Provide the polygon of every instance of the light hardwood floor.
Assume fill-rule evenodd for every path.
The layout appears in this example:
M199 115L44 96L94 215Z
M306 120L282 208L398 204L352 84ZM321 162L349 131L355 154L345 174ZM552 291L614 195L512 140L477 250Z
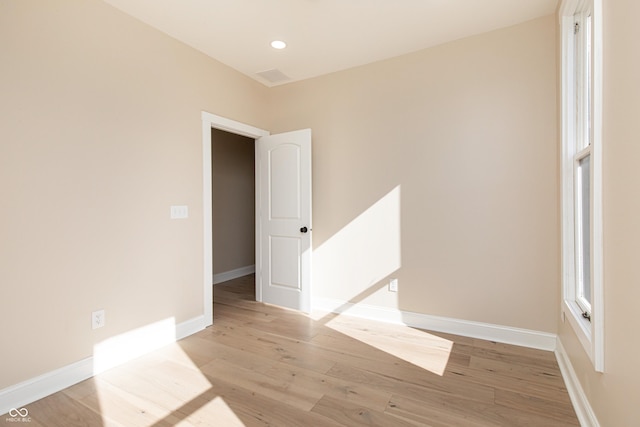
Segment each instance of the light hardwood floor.
M158 351L71 387L27 406L32 426L169 426L180 425L219 426L421 426L579 426L553 353L334 315L311 317L253 301L254 276L247 276L214 287L214 326Z

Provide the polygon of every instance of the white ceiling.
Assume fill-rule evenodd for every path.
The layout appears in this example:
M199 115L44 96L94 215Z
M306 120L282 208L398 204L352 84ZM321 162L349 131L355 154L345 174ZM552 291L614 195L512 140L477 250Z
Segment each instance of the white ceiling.
M305 79L389 58L554 13L558 0L105 0L106 2L260 82L268 86ZM275 70L289 77L284 81L271 82L256 73ZM280 52L270 47L270 42L276 39L284 40L289 46Z

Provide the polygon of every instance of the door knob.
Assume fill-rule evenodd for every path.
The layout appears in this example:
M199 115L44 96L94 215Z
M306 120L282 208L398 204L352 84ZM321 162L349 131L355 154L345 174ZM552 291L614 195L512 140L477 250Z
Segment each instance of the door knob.
M308 232L308 228L306 227L301 227L300 230L301 233L306 233Z

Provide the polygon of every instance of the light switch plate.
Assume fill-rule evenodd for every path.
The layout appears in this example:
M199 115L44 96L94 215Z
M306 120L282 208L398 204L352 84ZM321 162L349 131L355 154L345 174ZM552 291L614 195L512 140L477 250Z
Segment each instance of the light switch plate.
M170 217L172 219L183 219L188 218L188 206L184 205L179 205L174 206L171 206Z

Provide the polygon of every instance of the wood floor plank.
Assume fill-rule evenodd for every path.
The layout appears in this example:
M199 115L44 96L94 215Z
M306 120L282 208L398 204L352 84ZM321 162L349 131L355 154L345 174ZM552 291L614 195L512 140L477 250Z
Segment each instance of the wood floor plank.
M555 356L552 352L539 352L524 354L518 354L502 352L493 348L478 347L476 346L455 343L455 353L467 356L469 361L473 357L504 362L510 364L525 366L536 366L543 367L550 371L559 372L558 365Z
M295 385L307 390L315 390L320 393L357 404L368 405L372 408L381 411L385 409L391 397L391 393L373 388L361 383L356 383L293 365L288 362L272 362L262 366L257 366L239 361L242 368L257 372L274 380L288 379L291 385ZM227 361L237 364L239 359L235 358ZM202 370L207 373L207 366ZM211 363L216 364L219 359Z
M227 382L232 382L241 387L252 390L256 393L266 397L270 396L290 406L306 411L310 410L322 396L323 392L313 389L308 389L299 385L294 383L290 377L275 378L264 373L249 369L221 360L217 360L202 367L202 372L215 379L221 379Z
M204 375L171 361L164 361L145 366L141 364L122 366L101 374L98 379L98 384L107 383L112 386L124 390L128 394L147 401L156 406L170 412L207 390L210 386Z
M79 401L83 398L89 395L97 392L98 388L95 376L86 380L80 382L74 385L63 390L64 394L71 398Z
M318 332L325 329L324 326L315 322L306 316L302 315L290 315L285 313L275 322L256 322L251 324L252 327L263 332L288 338L297 340L308 341L314 337Z
M445 396L441 394L434 393L427 399L418 400L400 396L393 397L386 412L390 414L395 414L421 423L423 422L437 427L472 426L484 427L495 426L511 427L518 426L561 427L573 425L561 420L541 414L536 414L524 412L518 409L491 404L487 404L452 396Z
M256 426L296 426L333 427L342 425L321 415L297 409L271 397L263 396L233 383L229 383L218 378L210 378L212 385L209 396L205 395L198 398L206 401L214 397L219 397L225 401L247 427Z
M553 399L553 395L548 398L543 398L497 389L495 403L499 405L511 408L515 410L547 417L564 423L568 426L579 426L575 411L564 399Z
M416 424L420 426L425 425L429 425L435 427L487 427L487 423L474 418L469 412L474 411L483 405L477 401L470 401L449 395L435 394L430 399L426 399L423 392L418 400L399 395L394 395L384 413L386 413ZM461 405L465 405L463 411L455 410Z
M393 358L399 359L415 366L420 369L429 371L439 375L443 374L449 360L453 345L452 341L436 336L427 332L401 325L389 324L376 324L374 328L364 325L355 319L350 319L343 316L331 321L327 326L336 332L356 342L372 347ZM358 348L356 351L361 354L362 350Z
M345 426L358 426L405 427L413 427L413 424L399 418L366 407L345 402L329 396L325 396L313 407L312 412L320 414L332 419ZM430 425L424 424L428 427Z
M158 427L173 426L302 426L325 427L368 425L393 426L476 426L579 426L553 353L487 341L330 314L313 317L291 310L255 302L255 278L251 275L214 286L214 325L189 337L27 406L34 426Z
M63 393L59 392L28 405L29 416L33 422L52 427L74 427L97 426L124 427L116 423L111 423L104 421L101 415L83 405L79 402ZM32 425L32 423L16 423L13 425Z
M481 357L472 356L469 366L469 368L480 370L502 377L511 378L515 380L521 380L526 379L527 381L561 388L564 386L563 380L559 369L549 369L548 367L537 364L522 364L510 363L499 360L489 359Z
M372 387L398 395L417 398L422 398L432 392L436 392L447 395L464 396L471 400L487 403L493 403L495 399L495 388L454 378L449 379L437 378L433 376L415 377L409 380L394 372L384 373L345 364L338 364L327 373L327 375L345 379L355 383L368 384Z
M254 310L251 310L235 306L219 305L216 308L214 318L214 322L219 319L228 319L237 320L241 322L245 322L250 324L254 322L271 322L277 319L279 317L266 312L262 312Z
M283 361L322 373L331 368L336 362L325 357L315 347L301 340L292 339L279 335L265 333L247 326L239 330L233 327L227 328L223 325L217 325L212 330L215 335L215 343L224 345L228 348L235 348L251 354L256 354L276 360Z
M340 326L333 328L334 320L329 321L326 328L322 329L312 338L310 342L333 353L340 353L339 357L341 361L347 360L349 355L357 359L367 359L379 363L388 363L397 365L406 362L410 363L412 357L405 358L401 355L403 347L409 348L418 354L423 353L422 358L428 361L430 357L441 364L447 364L451 363L465 366L469 366L470 356L453 352L447 353L442 347L442 343L434 339L435 335L429 332L403 326L406 335L420 334L425 340L418 344L411 342L405 344L399 342L401 334L388 329L382 334L375 332L382 323L358 319L362 321L360 330L356 330L355 336L350 336L345 333L346 329L340 331ZM398 347L400 351L395 354L387 351L375 351L375 344L381 340L386 341L387 347ZM424 371L423 367L417 366L417 372ZM339 321L334 324L340 325ZM427 362L426 366L432 364Z
M220 369L227 370L231 368L235 373L239 370L231 365L236 365L240 368L251 372L251 376L260 378L262 383L269 381L287 382L287 390L297 387L303 390L313 390L317 392L317 396L313 394L309 396L308 404L312 406L322 394L358 404L368 405L376 410L383 411L386 407L391 397L391 393L376 389L365 384L357 383L322 374L315 371L302 368L288 363L276 362L265 360L260 364L243 362L241 355L236 358L224 359L216 359L209 365L203 367L202 371L211 377L217 379L222 377L214 374ZM251 390L258 391L253 386ZM236 378L236 383L241 383Z
M554 373L549 373L534 366L526 368L516 365L512 365L485 359L481 360L472 359L472 364L468 367L450 366L445 374L447 378L458 378L470 384L474 383L522 394L534 397L556 399L570 405L570 400L562 379Z
M129 427L146 427L154 424L158 427L169 427L176 424L180 419L171 416L171 411L154 404L150 400L132 395L122 389L105 382L101 383L98 391L82 398L78 401L83 404L106 419L116 424Z

